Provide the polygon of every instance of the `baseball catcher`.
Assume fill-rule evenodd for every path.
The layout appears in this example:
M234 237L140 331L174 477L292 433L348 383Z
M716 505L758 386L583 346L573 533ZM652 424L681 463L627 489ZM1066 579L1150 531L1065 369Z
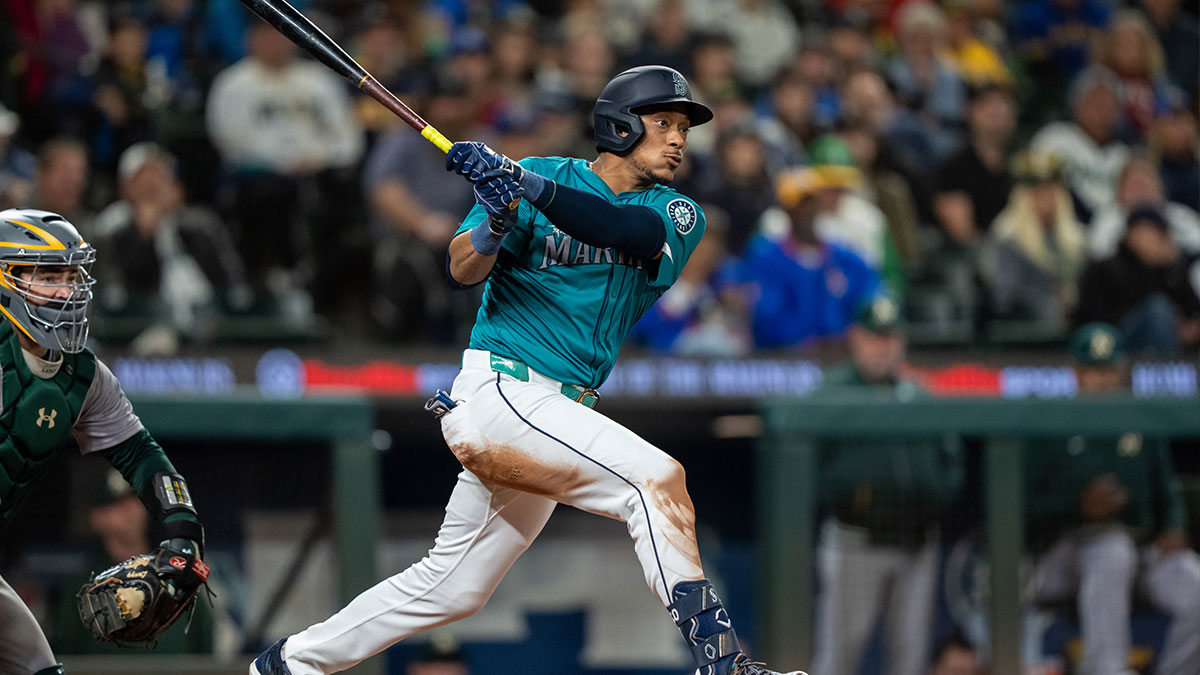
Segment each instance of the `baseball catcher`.
M64 217L32 208L0 211L0 375L0 530L4 529L72 434L83 454L100 453L126 479L161 526L164 537L156 551L133 558L96 576L78 595L81 618L97 638L128 644L151 641L191 606L209 571L202 560L204 535L187 484L135 414L113 373L85 346L94 279L88 273L97 253ZM52 675L64 673L33 615L12 588L0 576L0 673Z

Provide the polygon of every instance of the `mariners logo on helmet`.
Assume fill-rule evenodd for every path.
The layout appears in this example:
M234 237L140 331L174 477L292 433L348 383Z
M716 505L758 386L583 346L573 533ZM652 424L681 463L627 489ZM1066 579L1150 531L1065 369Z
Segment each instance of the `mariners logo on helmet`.
M676 96L685 97L690 97L690 94L688 86L682 75L677 72L673 72L672 77Z
M667 212L674 222L677 230L682 234L686 235L692 230L697 221L697 212L695 206L689 201L685 199L675 199L668 203L667 208Z

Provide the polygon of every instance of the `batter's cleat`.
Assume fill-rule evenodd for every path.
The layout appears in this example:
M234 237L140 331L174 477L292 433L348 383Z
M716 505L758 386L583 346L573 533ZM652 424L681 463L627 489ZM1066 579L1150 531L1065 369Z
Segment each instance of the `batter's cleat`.
M781 673L767 668L764 663L753 661L743 653L735 658L730 675L807 675L801 671L791 671L787 673Z
M282 650L287 638L286 637L279 640L256 658L249 668L249 675L291 675L282 654Z

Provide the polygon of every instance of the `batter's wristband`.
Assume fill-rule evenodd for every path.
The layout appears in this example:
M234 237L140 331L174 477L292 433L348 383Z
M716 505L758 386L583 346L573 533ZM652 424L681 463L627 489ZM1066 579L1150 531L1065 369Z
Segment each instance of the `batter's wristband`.
M549 204L553 199L555 192L555 183L531 171L524 169L518 180L525 192L525 197L539 210Z
M482 255L487 256L492 256L497 255L501 247L505 234L498 234L493 232L488 222L485 221L470 230L470 238L473 248Z

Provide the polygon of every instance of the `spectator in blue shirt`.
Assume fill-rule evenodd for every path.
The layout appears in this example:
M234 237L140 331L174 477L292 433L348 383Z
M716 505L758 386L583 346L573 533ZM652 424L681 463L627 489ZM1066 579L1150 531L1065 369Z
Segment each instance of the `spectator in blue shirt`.
M1049 110L1037 111L1038 119L1048 114L1052 116L1065 106L1064 94L1066 87L1090 62L1092 44L1098 41L1110 18L1110 8L1100 0L1030 0L1019 5L1014 17L1011 38L1036 84L1037 92L1029 98L1031 105L1048 104Z
M813 340L842 336L854 319L856 309L879 288L879 275L856 254L839 245L822 242L815 233L814 224L818 212L817 193L823 186L822 178L814 170L805 168L785 171L776 179L778 209L765 216L767 233L751 241L742 260L741 279L751 287L754 299L750 326L755 346L761 348L796 347ZM779 236L770 236L771 222L786 221Z

